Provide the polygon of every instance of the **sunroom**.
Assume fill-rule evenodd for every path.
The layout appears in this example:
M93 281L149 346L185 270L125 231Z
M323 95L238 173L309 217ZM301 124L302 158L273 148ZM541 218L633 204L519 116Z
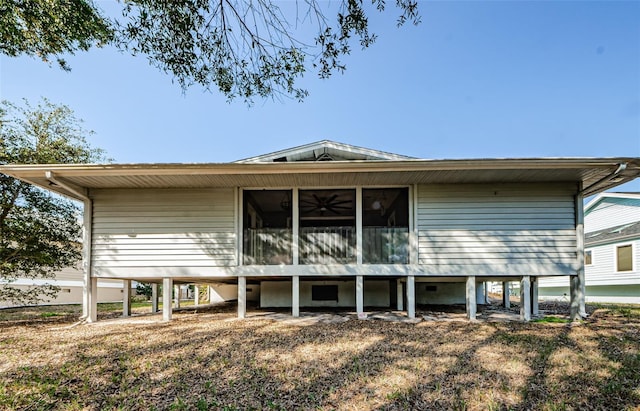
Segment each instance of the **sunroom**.
M409 264L409 229L410 225L409 192L408 187L386 187L384 188L292 189L269 190L265 189L243 190L242 205L243 264L247 266L258 265L405 264Z

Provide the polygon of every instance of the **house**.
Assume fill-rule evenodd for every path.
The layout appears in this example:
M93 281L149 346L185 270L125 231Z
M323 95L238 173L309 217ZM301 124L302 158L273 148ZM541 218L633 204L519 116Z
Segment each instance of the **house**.
M214 284L228 295L232 286L240 317L245 317L248 299L254 297L262 307L291 307L292 316L299 316L300 307L354 307L360 317L366 317L365 307L392 307L415 317L416 304L464 303L469 318L474 320L483 282L520 282L523 321L531 318L539 277L558 277L571 284L572 316L584 315L583 198L635 179L640 173L640 158L555 158L444 160L423 160L326 140L230 163L192 164L144 164L0 165L0 171L35 185L84 202L85 315L88 321L96 320L96 283L100 279L162 283L164 291L183 283ZM163 293L163 319L171 319L171 293Z
M84 290L84 273L81 267L66 267L55 273L55 277L50 279L36 279L20 278L15 281L11 282L11 286L20 289L26 289L40 286L47 284L59 287L59 291L56 297L52 299L46 299L40 303L45 305L62 304L75 304L82 303ZM97 284L97 288L98 302L111 302L122 301L124 293L122 281L118 280L101 279ZM14 306L12 302L0 300L0 308L5 308ZM2 280L0 280L0 285L2 284Z
M640 303L640 193L624 193L606 192L598 195L585 206L584 216L585 242L585 263L586 301L597 302ZM541 280L539 291L541 298L552 299L563 298L568 292L567 283L555 278Z

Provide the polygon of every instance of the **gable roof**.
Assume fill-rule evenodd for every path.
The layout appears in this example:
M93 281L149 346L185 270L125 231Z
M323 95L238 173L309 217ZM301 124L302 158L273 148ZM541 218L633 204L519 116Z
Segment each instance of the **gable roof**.
M622 241L636 238L640 238L640 221L634 222L604 229L599 230L585 234L585 246L593 246L601 244Z
M235 163L257 163L311 161L342 161L365 160L407 160L416 158L357 146L326 140L316 142L287 149L239 160Z
M338 186L382 186L420 184L454 184L553 183L574 184L577 193L590 196L640 177L640 158L632 157L604 158L502 158L425 160L324 140L230 163L187 164L183 163L137 164L36 164L0 165L0 172L45 189L76 199L85 199L90 189L117 188L137 189L142 188L270 187Z
M607 199L613 198L638 200L638 206L640 206L640 193L630 192L604 192L599 194L590 201L585 205L584 210L585 215L594 209L601 203Z

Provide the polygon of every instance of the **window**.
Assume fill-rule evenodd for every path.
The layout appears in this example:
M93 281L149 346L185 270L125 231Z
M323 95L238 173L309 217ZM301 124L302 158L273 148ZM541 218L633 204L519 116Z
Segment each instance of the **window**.
M584 262L586 266L591 265L593 264L592 255L592 250L586 250L584 254Z
M616 266L618 272L629 271L633 271L632 246L630 243L629 245L625 245L616 247Z
M312 285L312 301L338 301L338 285Z

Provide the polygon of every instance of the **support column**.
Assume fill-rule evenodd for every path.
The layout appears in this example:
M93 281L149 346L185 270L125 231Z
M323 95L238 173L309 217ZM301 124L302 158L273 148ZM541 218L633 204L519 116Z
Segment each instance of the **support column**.
M356 275L356 305L357 317L360 319L365 319L366 317L364 310L364 280L362 275Z
M131 314L131 280L123 280L123 317L129 317Z
M363 222L363 207L362 186L357 186L355 194L355 198L356 230L356 264L360 265L363 264L363 230L362 226Z
M531 280L531 299L532 315L535 316L539 315L539 305L538 296L539 298L538 289L538 278L536 277L532 277Z
M407 278L406 284L407 304L407 314L408 318L415 318L415 276L409 275Z
M466 280L466 312L468 320L476 320L477 308L476 283L475 276L468 276Z
M157 313L158 311L158 305L159 300L158 285L157 283L153 283L151 284L152 292L151 299L152 309L152 313Z
M299 317L300 315L299 304L299 294L300 296L299 287L299 277L300 276L296 275L292 277L292 316L295 317Z
M530 276L522 276L520 288L520 316L521 320L526 322L531 320L531 280Z
M580 299L584 300L584 295L582 295L581 290L580 281L579 277L576 275L570 277L570 319L573 321L577 319L581 319L582 317L580 314Z
M173 282L172 278L163 278L163 286L162 290L163 306L162 313L163 311L163 321L170 321L172 317L172 298Z
M484 299L483 304L489 304L489 288L488 286L489 282L484 282L482 283L483 291L483 295Z
M403 287L401 279L397 279L396 281L397 293L396 292L397 298L397 310L399 311L403 311L404 309L404 298Z
M180 286L178 285L174 285L173 290L174 288L174 296L175 308L180 308Z
M83 246L82 250L83 270L83 312L81 318L89 322L94 322L97 318L97 306L94 302L96 296L97 284L92 284L92 257L91 253L92 249L92 225L93 203L88 197L84 200L83 213Z
M576 283L577 291L575 296L577 299L578 311L578 315L583 318L587 317L585 301L586 293L586 285L584 261L584 215L583 196L579 194L575 196L576 233L576 238L577 264L578 268L576 277L577 285Z
M86 321L91 323L97 321L97 302L98 298L97 293L97 277L91 277L89 283L88 296L89 304L87 316Z
M239 276L238 279L238 318L243 319L246 315L246 277Z
M200 288L198 284L194 284L194 306L199 306L200 296Z
M504 308L510 308L510 283L505 281L503 283L502 281L503 299L503 304Z

